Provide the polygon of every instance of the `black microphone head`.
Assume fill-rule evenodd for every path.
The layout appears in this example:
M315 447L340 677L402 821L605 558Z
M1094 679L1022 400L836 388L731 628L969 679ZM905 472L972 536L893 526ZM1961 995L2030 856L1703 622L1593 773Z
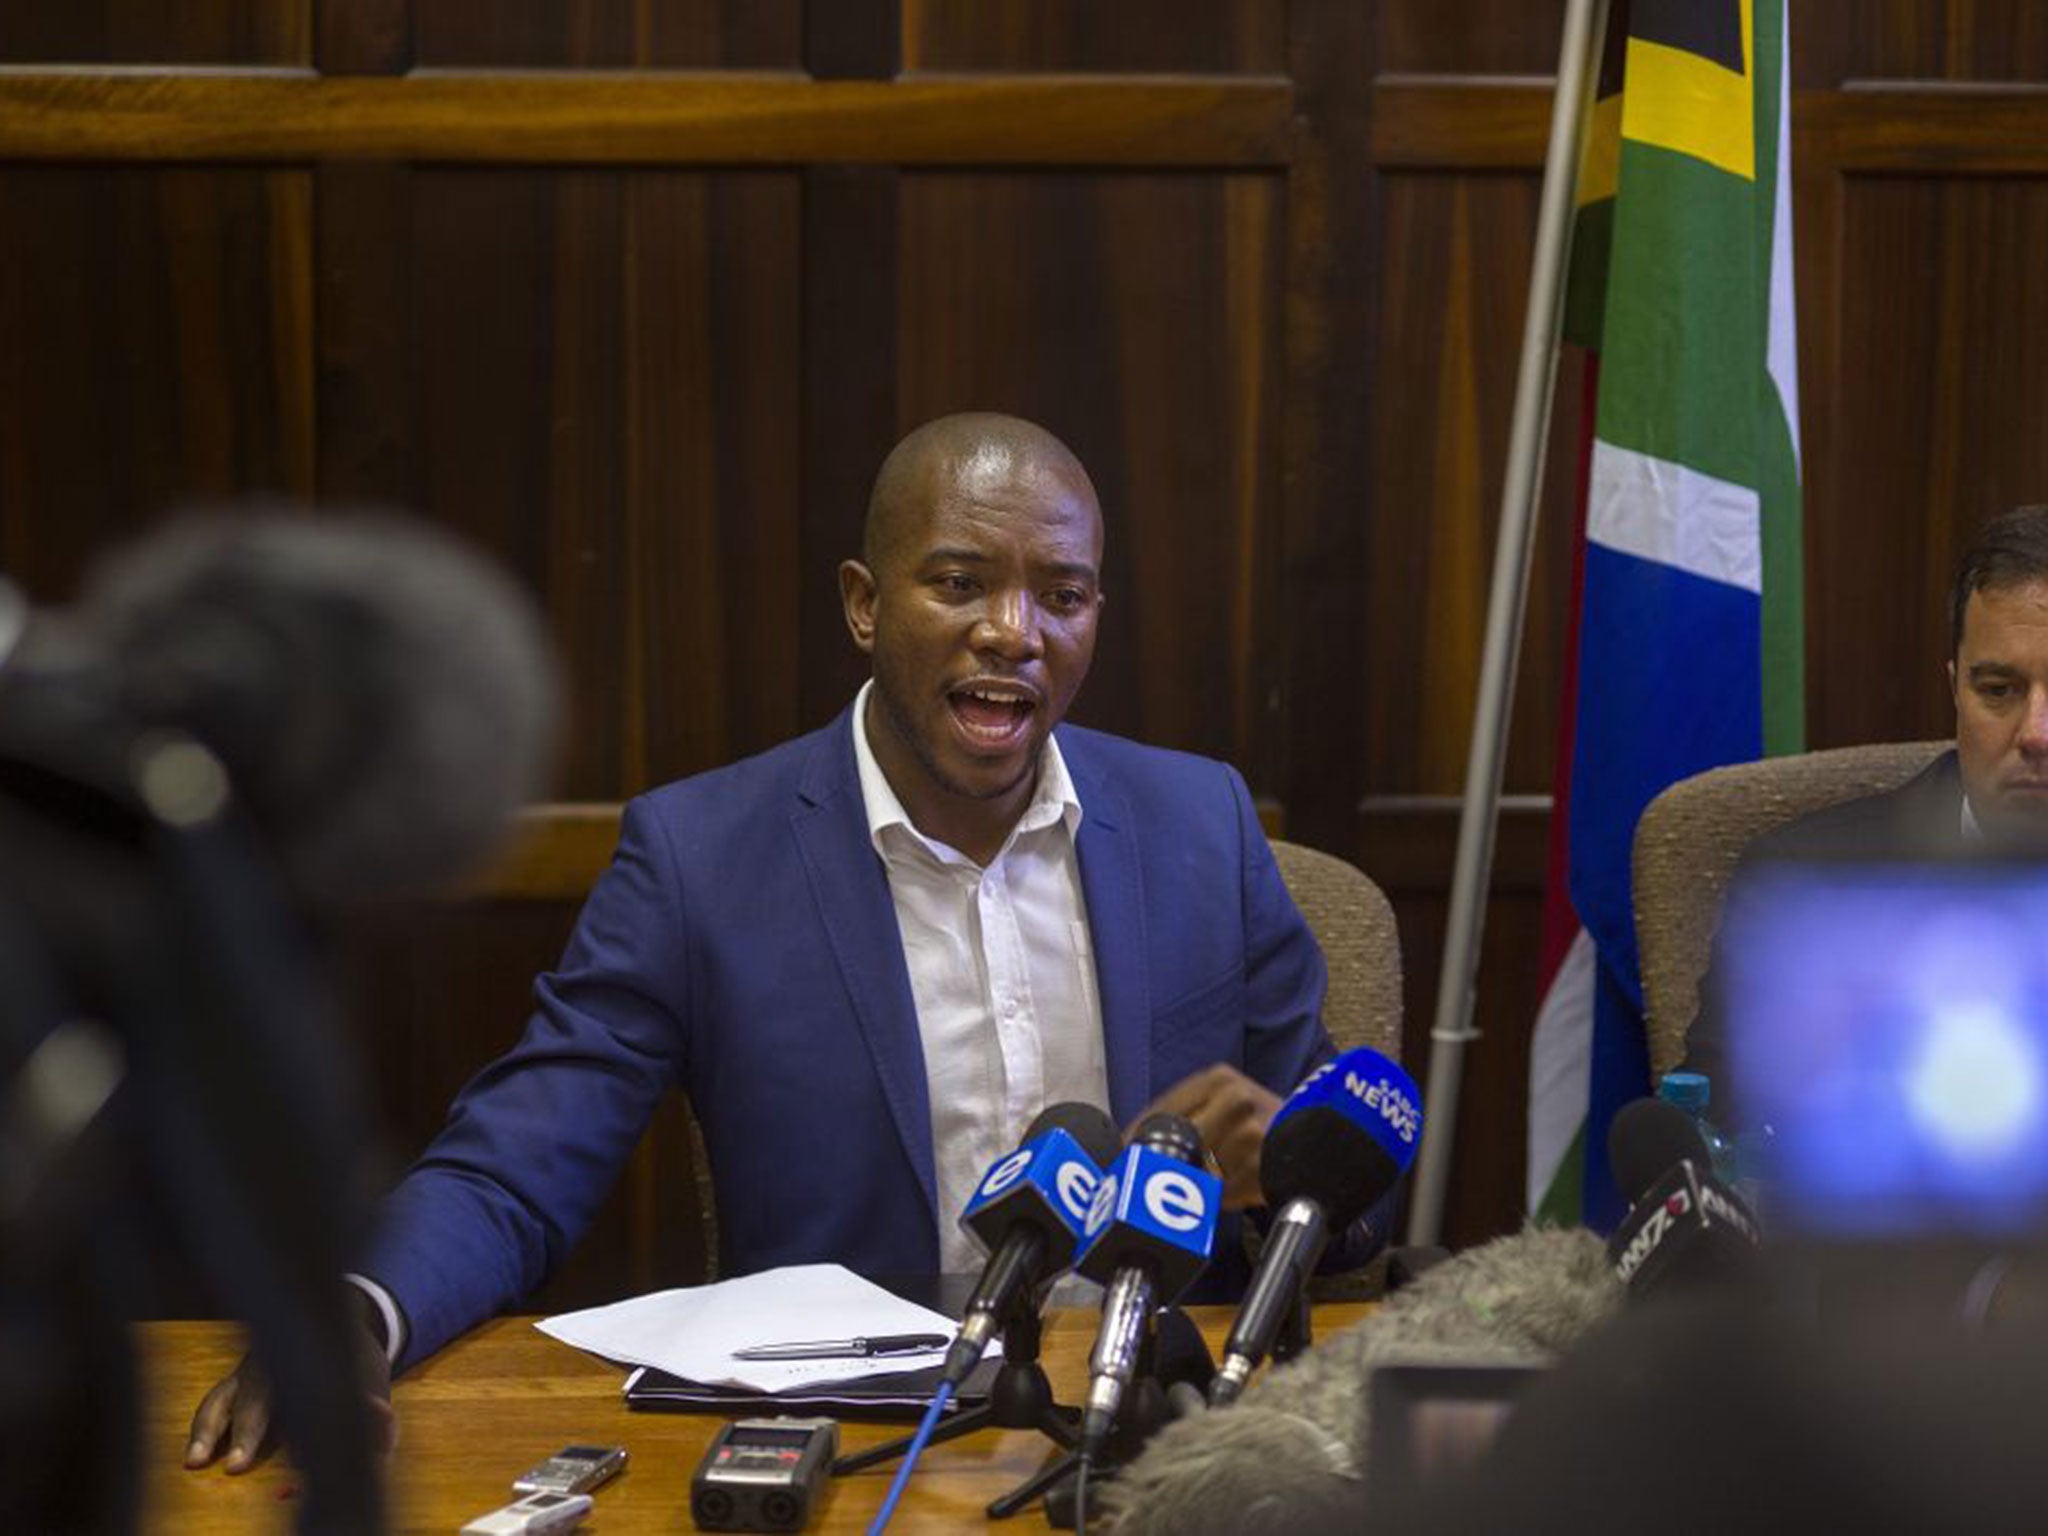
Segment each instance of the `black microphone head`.
M1149 1116L1137 1126L1130 1139L1130 1145L1147 1147L1182 1161L1199 1166L1204 1162L1205 1147L1198 1129L1185 1116L1159 1111Z
M1693 1119L1676 1106L1658 1098L1641 1098L1622 1107L1611 1123L1608 1142L1610 1164L1617 1188L1633 1204L1664 1174L1683 1160L1710 1172L1711 1156Z
M1332 1230L1347 1227L1394 1187L1405 1170L1364 1128L1336 1109L1317 1105L1279 1119L1265 1137L1260 1156L1261 1186L1268 1206L1277 1211L1294 1200L1307 1199L1321 1207Z
M1056 1128L1064 1131L1073 1138L1099 1168L1112 1160L1121 1148L1121 1138L1115 1124L1103 1110L1080 1101L1067 1101L1046 1107L1030 1124L1021 1140L1028 1143L1046 1131Z
M125 706L140 724L174 727L202 740L226 765L236 790L300 896L318 902L425 889L467 870L500 841L516 808L541 790L552 763L559 694L557 668L533 600L505 574L432 526L388 514L274 509L185 516L112 556L93 572L80 612L83 630L107 657Z

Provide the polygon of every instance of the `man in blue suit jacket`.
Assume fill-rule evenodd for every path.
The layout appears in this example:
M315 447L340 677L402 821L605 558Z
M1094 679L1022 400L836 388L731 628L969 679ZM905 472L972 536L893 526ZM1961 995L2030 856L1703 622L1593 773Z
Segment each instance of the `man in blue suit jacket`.
M840 571L849 629L874 662L874 682L830 726L752 759L654 791L627 806L614 864L591 894L560 968L537 983L538 1008L521 1042L467 1087L444 1130L389 1202L379 1238L363 1264L397 1365L416 1359L531 1292L583 1231L670 1085L683 1087L702 1125L717 1192L722 1267L733 1273L828 1259L871 1274L933 1273L957 1205L944 1185L959 1148L935 1146L934 1110L1007 1124L1044 1106L933 1103L938 1015L968 991L973 1035L1014 1029L1014 1002L995 1004L1004 933L1025 935L1024 972L1072 1006L1025 1025L1081 1047L1076 1081L1126 1126L1154 1108L1191 1117L1225 1175L1227 1204L1256 1203L1258 1147L1281 1095L1332 1049L1320 1024L1324 962L1283 884L1240 777L1228 766L1059 723L1088 669L1100 605L1101 518L1087 474L1057 438L1015 418L970 415L930 422L897 446L876 482L863 557ZM913 930L954 880L1007 870L1020 915L965 920L975 942L950 969ZM207 1460L231 1411L240 1448L258 1396L229 1378L199 1410L191 1461ZM1093 955L1092 984L1063 995L1045 949Z

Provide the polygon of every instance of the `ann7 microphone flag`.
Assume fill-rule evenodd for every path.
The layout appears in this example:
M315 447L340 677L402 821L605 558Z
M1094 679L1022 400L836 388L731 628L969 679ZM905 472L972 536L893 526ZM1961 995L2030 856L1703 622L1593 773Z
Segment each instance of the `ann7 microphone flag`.
M1716 766L1802 748L1804 687L1785 0L1615 0L1579 180L1564 339L1587 350L1587 418L1567 682L1559 729L1544 955L1546 990L1531 1048L1528 1201L1538 1218L1610 1229L1624 1208L1607 1166L1607 1127L1614 1111L1650 1086L1632 905L1631 848L1640 812L1669 783Z

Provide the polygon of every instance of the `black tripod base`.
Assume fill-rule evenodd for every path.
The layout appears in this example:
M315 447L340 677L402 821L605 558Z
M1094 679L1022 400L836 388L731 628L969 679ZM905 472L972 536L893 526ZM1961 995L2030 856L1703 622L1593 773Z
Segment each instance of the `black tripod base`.
M1091 1464L1086 1515L1091 1521L1099 1511L1099 1490L1116 1468L1129 1462L1172 1416L1165 1389L1157 1379L1146 1375L1133 1383L1098 1458ZM1048 1523L1058 1529L1076 1528L1079 1450L1071 1450L1011 1492L992 1502L986 1509L990 1519L1008 1518L1043 1493Z
M1044 1369L1035 1359L1028 1361L1005 1360L995 1377L986 1403L941 1420L927 1444L941 1444L989 1427L1040 1431L1064 1450L1078 1446L1079 1410L1055 1403ZM904 1456L915 1437L914 1433L837 1459L832 1466L833 1475L844 1475Z

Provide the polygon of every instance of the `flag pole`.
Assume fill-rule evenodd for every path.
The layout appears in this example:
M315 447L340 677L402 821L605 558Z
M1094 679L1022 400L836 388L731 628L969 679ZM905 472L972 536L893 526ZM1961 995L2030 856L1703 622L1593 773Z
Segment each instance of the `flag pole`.
M1462 806L1426 1088L1429 1103L1408 1232L1409 1242L1424 1246L1439 1241L1467 1042L1479 1037L1471 1022L1486 894L1490 879L1509 712L1522 628L1557 358L1582 139L1598 77L1598 43L1605 35L1610 0L1568 0L1560 51L1500 513L1479 684Z

